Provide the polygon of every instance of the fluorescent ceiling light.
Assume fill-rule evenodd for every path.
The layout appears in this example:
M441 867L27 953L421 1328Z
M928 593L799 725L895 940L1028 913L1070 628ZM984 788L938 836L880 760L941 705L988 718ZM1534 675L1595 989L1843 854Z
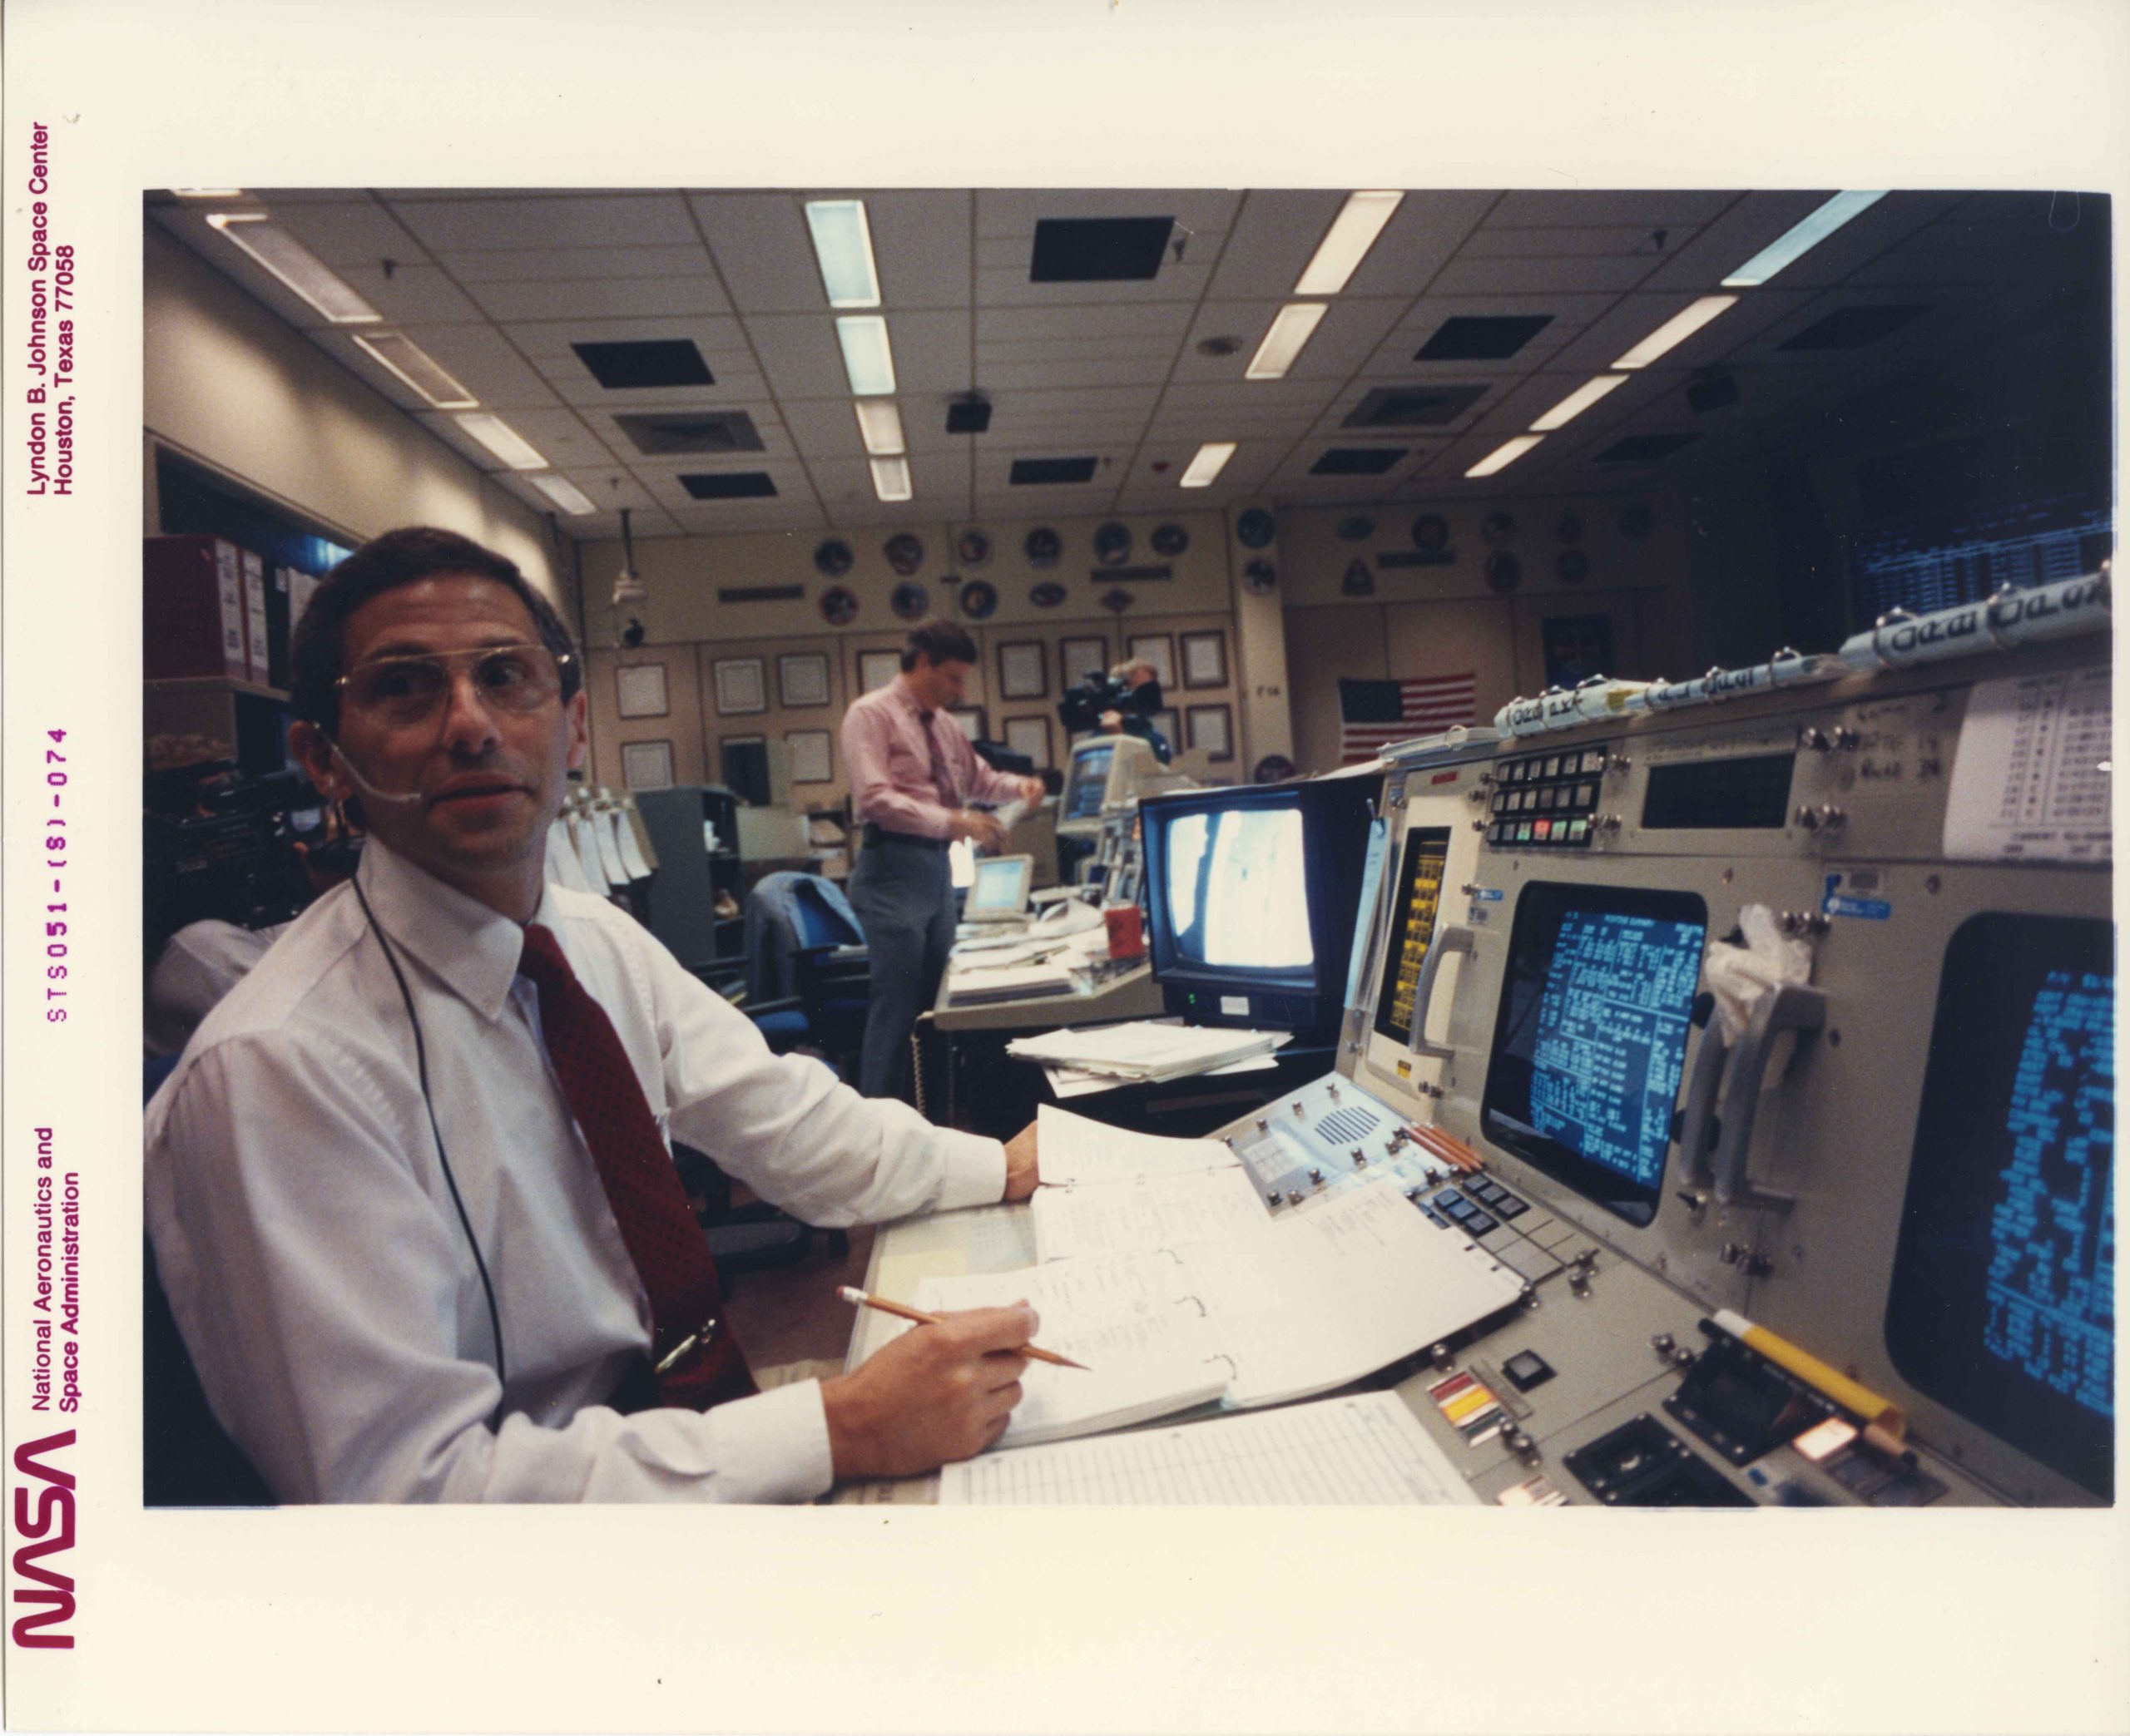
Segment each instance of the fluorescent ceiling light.
M1236 443L1230 441L1203 443L1180 479L1180 487L1196 488L1210 486L1236 450Z
M1350 195L1295 285L1296 295L1335 295L1341 291L1404 196L1399 191L1356 191Z
M414 342L399 333L382 333L375 334L352 334L354 341L381 364L438 409L474 408L479 401Z
M206 220L285 285L335 324L374 323L382 316L291 235L270 222L264 212L216 212L207 215Z
M1712 295L1702 297L1617 359L1612 367L1621 369L1636 369L1647 365L1679 344L1737 302L1736 295Z
M552 472L530 476L529 482L558 507L572 516L587 516L596 512L593 502L565 477Z
M878 315L840 316L835 323L851 390L857 396L890 395L896 388L887 326L884 318Z
M1245 373L1246 380L1278 379L1283 378L1328 309L1324 303L1293 303L1281 308Z
M830 305L838 309L879 307L880 293L864 204L859 200L808 201L805 211Z
M1569 394L1530 425L1533 431L1542 433L1558 429L1627 380L1626 374L1611 373L1598 376Z
M871 458L870 465L876 496L884 502L905 502L913 497L913 487L907 459L902 456Z
M1528 433L1508 440L1486 457L1467 470L1464 474L1468 477L1480 477L1492 475L1505 467L1542 443L1543 435Z
M904 436L897 404L890 399L858 400L854 407L867 453L879 457L901 455L905 450Z
M222 199L232 199L244 196L242 188L173 188L168 190L179 198L198 199L211 198Z
M1842 191L1825 202L1721 281L1724 288L1754 287L1766 283L1791 263L1885 195L1883 190L1874 191Z
M541 453L501 418L488 412L460 414L455 419L459 426L513 470L529 471L546 469L547 462Z

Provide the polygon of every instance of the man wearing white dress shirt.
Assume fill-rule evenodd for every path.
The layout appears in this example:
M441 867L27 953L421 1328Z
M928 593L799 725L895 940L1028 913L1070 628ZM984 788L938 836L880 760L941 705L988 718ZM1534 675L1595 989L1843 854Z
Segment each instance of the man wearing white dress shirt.
M696 1146L764 1196L825 1226L1027 1196L1037 1182L1033 1129L1007 1145L933 1127L901 1105L864 1100L810 1060L771 1057L750 1025L612 905L544 881L544 845L568 769L585 753L585 697L566 629L508 561L450 532L409 529L367 544L321 585L295 635L292 744L327 797L361 802L370 835L355 882L320 898L204 1023L147 1115L146 1214L161 1280L215 1414L281 1500L764 1500L811 1498L840 1476L913 1474L978 1452L1004 1428L1035 1322L1026 1307L974 1311L903 1336L851 1375L738 1397L753 1387L692 1224L666 1216L669 1136Z

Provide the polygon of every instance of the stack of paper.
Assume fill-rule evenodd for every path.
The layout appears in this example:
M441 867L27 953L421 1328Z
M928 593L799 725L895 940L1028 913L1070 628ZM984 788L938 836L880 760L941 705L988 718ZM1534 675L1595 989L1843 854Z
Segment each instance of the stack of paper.
M1067 995L1075 992L1072 973L1059 962L1015 965L972 973L958 971L949 991L949 1005L960 1006Z
M1265 1055L1290 1039L1286 1034L1137 1021L1092 1029L1066 1029L1009 1042L1007 1051L1016 1057L1131 1080L1153 1082L1196 1074L1240 1060Z
M1388 1178L1362 1185L1306 1214L1271 1219L1246 1171L1221 1143L1129 1134L1046 1106L1038 1122L1043 1183L1031 1204L1038 1264L1017 1271L923 1279L914 1300L928 1310L956 1310L1030 1302L1039 1315L1038 1343L1087 1366L1077 1370L1031 1363L1005 1446L1052 1441L1167 1416L1217 1398L1228 1409L1275 1404L1327 1392L1365 1377L1518 1303L1523 1281L1467 1239L1433 1224Z

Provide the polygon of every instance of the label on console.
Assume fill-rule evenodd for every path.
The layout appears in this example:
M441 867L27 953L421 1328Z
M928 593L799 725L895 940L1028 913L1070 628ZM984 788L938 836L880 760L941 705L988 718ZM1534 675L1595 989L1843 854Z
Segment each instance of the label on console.
M1247 1016L1249 1013L1249 1003L1246 996L1223 996L1220 997L1220 1009L1222 1015L1229 1016Z
M1943 852L1949 859L2109 863L2112 859L2111 670L2104 665L1979 683L1972 691L1959 741L1946 808Z
M1891 904L1885 899L1845 894L1840 890L1845 878L1842 872L1826 874L1821 910L1827 915L1885 921L1891 915Z

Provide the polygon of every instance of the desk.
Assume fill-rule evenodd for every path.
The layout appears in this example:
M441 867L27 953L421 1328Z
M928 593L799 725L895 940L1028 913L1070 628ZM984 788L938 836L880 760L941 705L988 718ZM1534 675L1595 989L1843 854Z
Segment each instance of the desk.
M943 1125L957 1125L963 1105L959 1079L970 1042L1003 1059L1003 1044L1010 1036L1081 1025L1160 1016L1163 1010L1162 992L1148 964L1142 963L1098 980L1087 980L1072 993L956 1008L947 1005L955 974L951 961L934 1009L921 1015L912 1035L919 1108Z

